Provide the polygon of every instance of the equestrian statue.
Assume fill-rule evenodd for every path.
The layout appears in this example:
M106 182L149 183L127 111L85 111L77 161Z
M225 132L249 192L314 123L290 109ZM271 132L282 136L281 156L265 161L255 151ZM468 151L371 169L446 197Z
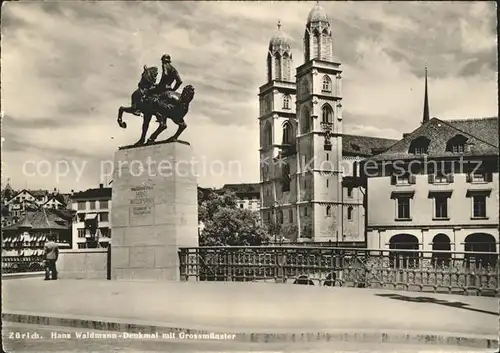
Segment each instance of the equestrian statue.
M180 94L176 91L182 83L182 81L176 69L172 66L170 56L165 54L161 57L162 65L162 75L159 83L156 84L158 73L158 68L153 66L149 67L145 66L137 90L131 95L131 107L120 107L117 121L120 127L126 128L127 124L122 120L123 112L143 117L142 133L140 139L134 144L137 146L155 142L158 136L167 128L166 123L169 118L178 126L178 130L174 135L167 139L167 141L176 141L180 135L187 127L184 119L189 109L189 104L193 100L195 91L193 86L189 85L185 86ZM158 128L154 131L146 142L146 136L153 114L159 124ZM174 88L170 87L175 80Z

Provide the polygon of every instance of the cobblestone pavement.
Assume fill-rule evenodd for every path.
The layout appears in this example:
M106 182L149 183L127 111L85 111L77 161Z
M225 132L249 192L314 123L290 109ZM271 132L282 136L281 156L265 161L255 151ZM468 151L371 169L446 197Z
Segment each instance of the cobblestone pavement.
M90 339L76 338L79 334L112 333L110 332L61 327L21 324L4 322L2 335L4 351L8 353L35 352L39 353L50 352L66 352L70 353L83 352L122 352L126 353L153 352L213 353L300 353L304 352L315 353L356 352L395 352L406 353L429 352L491 352L494 350L480 349L469 349L461 347L449 347L437 345L429 345L421 346L400 344L368 343L325 342L317 343L258 343L217 342L171 339Z

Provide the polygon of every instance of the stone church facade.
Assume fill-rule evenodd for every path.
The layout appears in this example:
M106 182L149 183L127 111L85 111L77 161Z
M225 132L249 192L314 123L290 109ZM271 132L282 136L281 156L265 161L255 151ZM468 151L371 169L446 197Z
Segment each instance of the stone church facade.
M344 134L342 114L342 65L334 60L334 49L331 24L325 11L318 3L309 13L304 33L304 64L296 68L293 75L293 57L290 44L279 23L277 31L270 40L267 58L267 82L259 88L260 159L261 163L260 183L261 189L261 219L264 224L274 224L278 231L276 240L295 243L310 242L321 244L336 244L348 246L366 246L364 191L357 169L360 161L384 150L394 144L396 140Z

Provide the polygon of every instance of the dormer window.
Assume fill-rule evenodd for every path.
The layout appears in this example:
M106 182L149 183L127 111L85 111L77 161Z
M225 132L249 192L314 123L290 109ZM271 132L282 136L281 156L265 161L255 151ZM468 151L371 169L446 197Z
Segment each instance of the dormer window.
M456 135L447 142L446 150L447 152L458 153L463 153L465 150L465 145L467 141L466 137L462 135Z
M409 152L416 155L420 155L427 154L430 142L430 140L424 136L420 136L422 137L418 137L412 141L410 145Z

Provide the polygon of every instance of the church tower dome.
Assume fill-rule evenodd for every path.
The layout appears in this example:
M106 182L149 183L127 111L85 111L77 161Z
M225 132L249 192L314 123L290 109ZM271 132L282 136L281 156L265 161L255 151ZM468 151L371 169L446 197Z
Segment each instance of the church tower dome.
M333 41L331 27L326 11L318 2L311 10L308 15L304 37L304 57L306 63L313 59L327 61L333 60Z
M319 1L315 6L310 12L308 16L307 23L308 24L315 22L322 22L329 23L328 17L326 12L323 7L319 6Z
M290 50L290 46L289 41L287 36L281 29L281 23L282 22L278 21L277 29L275 33L271 38L269 44L269 49L270 51L283 50Z
M291 73L293 60L288 37L281 29L281 23L279 20L278 22L276 31L270 40L267 61L267 69L268 82L275 80L277 81L292 82L292 75Z

